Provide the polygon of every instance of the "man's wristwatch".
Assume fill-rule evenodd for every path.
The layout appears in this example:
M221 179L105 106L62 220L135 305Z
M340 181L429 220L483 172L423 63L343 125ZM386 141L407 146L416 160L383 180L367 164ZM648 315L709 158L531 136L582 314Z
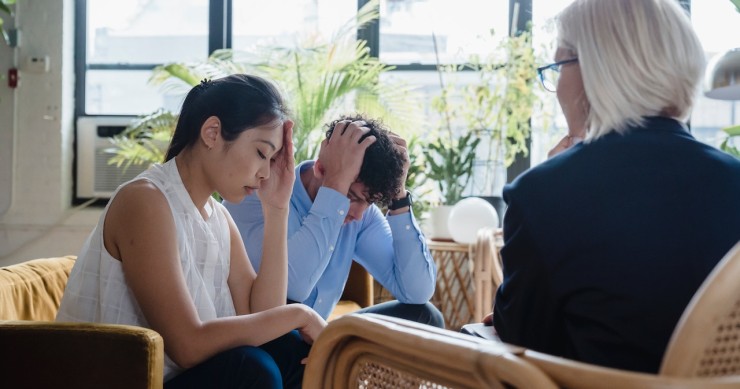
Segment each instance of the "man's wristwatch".
M413 202L411 193L408 191L406 191L406 196L403 198L397 199L393 199L390 203L388 207L389 210L396 210L404 207L411 206Z

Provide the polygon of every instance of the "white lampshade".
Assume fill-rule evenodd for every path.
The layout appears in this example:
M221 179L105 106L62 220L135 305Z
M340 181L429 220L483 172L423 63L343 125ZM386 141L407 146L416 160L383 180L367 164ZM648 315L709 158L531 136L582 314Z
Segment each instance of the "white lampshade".
M740 48L735 48L715 56L709 63L705 74L704 87L704 93L706 97L714 99L725 100L740 100Z
M499 217L495 208L487 201L478 197L470 197L461 200L452 207L448 219L448 227L450 234L455 242L466 244L471 244L476 242L478 230L485 227L498 227L499 223Z

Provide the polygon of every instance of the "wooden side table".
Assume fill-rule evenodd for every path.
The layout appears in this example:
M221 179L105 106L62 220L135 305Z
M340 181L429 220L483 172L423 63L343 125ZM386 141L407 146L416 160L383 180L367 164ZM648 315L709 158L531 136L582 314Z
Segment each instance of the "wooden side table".
M435 293L431 301L442 313L445 319L446 327L451 330L458 331L465 324L476 322L480 322L485 315L491 312L494 293L502 278L500 262L498 252L502 244L502 235L500 229L487 228L479 230L477 242L473 244L463 244L445 241L429 241L428 245L437 267L437 279Z

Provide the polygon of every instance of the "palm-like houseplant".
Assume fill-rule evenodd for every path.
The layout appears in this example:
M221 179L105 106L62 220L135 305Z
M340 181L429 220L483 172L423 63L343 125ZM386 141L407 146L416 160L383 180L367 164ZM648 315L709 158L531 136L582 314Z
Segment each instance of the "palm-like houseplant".
M415 109L407 95L412 92L411 88L399 84L384 86L379 83L379 76L392 68L371 57L365 41L353 39L355 30L378 18L377 0L373 0L362 7L354 18L337 31L329 42L324 42L316 38L309 38L296 47L284 47L266 46L247 52L225 49L216 51L203 63L172 63L156 67L150 79L151 84L160 86L167 91L180 90L185 91L205 79L211 79L235 73L250 73L260 75L275 81L285 94L296 124L294 128L295 160L300 161L315 157L323 134L322 125L340 110L354 110L364 112L372 116L380 117L395 130L403 132L406 121L400 120ZM119 136L113 139L115 156L108 162L123 165L160 162L162 153L157 153L151 148L158 143L150 140L170 138L177 119L176 114L161 110L137 120Z

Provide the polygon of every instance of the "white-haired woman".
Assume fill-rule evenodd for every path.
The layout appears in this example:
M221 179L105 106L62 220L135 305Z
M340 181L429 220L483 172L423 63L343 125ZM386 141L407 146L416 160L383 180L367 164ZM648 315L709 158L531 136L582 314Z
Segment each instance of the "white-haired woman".
M517 178L503 190L508 207L504 222L504 280L496 295L492 322L502 341L590 363L639 371L656 372L671 334L689 300L710 271L740 237L740 160L694 139L686 126L704 69L704 52L685 12L676 0L577 0L558 15L558 47L553 64L539 68L544 85L556 93L570 130L586 129L585 139Z

